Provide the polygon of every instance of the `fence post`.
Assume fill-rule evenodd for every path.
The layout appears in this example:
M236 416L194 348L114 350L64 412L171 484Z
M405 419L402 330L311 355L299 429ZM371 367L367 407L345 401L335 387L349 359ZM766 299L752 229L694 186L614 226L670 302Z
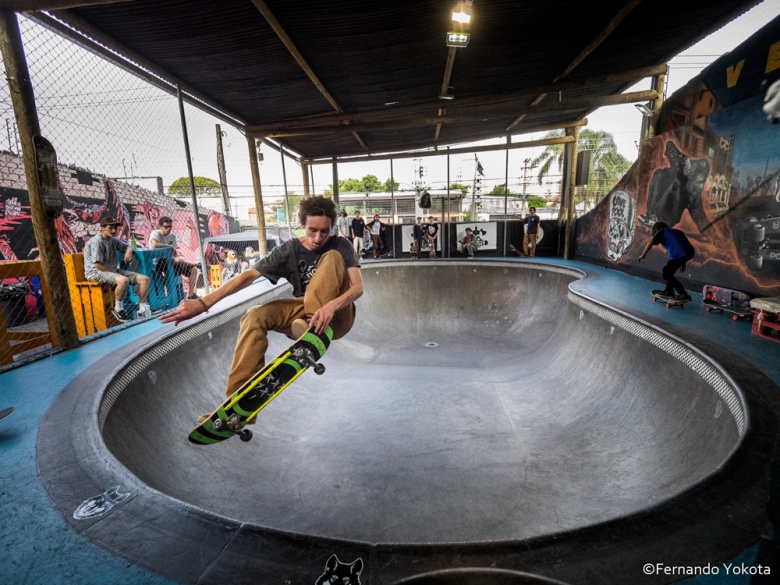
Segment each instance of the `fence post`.
M564 244L564 259L571 259L571 254L575 209L576 163L578 151L579 130L579 126L574 126L566 129L566 134L574 137L574 141L571 144L571 149L565 150L569 156L568 164L565 168L569 171L570 176L569 181L566 230Z
M189 143L182 92L181 87L177 84L177 92L180 116L189 179L192 202L194 211L201 266L206 294L210 293L209 278L209 267L205 257L203 242L203 238L200 229L200 225L199 208L196 194Z
M258 231L258 253L262 259L267 255L267 239L261 181L259 170L257 147L255 137L247 136L247 141L252 179Z
M30 204L30 212L44 278L47 284L54 311L54 324L57 331L50 332L53 344L65 349L79 347L78 333L71 303L65 268L60 249L54 221L45 214L38 174L33 137L40 134L40 127L35 104L33 88L30 79L17 18L13 11L2 8L0 12L0 44L20 138Z

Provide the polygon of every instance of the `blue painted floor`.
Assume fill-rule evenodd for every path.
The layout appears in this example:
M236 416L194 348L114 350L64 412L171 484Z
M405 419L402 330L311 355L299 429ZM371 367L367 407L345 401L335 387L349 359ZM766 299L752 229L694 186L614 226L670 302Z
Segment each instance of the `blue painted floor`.
M38 478L35 461L37 429L53 398L84 369L112 351L142 336L171 327L152 320L88 343L78 349L60 353L0 375L0 409L14 405L17 410L0 423L0 581L17 583L76 584L163 584L169 582L104 551L71 530L53 506ZM728 348L780 384L780 344L752 335L748 321L733 322L729 314L705 312L701 294L692 293L694 301L682 309L668 309L660 302L653 302L649 290L659 288L658 283L580 262L555 259L501 259L510 261L551 263L588 269L598 274L599 278L588 284L588 293L607 302L612 301L707 337ZM722 568L718 576L701 576L683 581L689 585L748 584L751 577L728 575ZM236 302L269 288L270 284L263 280L237 295ZM756 556L756 547L750 547L733 561L751 566ZM648 563L662 560L648 559Z

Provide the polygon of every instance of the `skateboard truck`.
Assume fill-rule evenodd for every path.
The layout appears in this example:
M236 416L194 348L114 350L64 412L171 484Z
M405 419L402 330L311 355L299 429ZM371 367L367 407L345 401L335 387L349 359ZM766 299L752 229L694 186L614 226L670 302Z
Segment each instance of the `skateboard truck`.
M219 431L227 431L239 435L240 439L245 442L251 440L253 434L251 430L243 428L243 430L240 425L240 418L235 412L227 419L217 418L213 423L214 430Z
M302 365L312 367L316 375L322 375L325 371L325 366L316 362L312 353L311 350L302 347L298 347L292 353L293 357Z

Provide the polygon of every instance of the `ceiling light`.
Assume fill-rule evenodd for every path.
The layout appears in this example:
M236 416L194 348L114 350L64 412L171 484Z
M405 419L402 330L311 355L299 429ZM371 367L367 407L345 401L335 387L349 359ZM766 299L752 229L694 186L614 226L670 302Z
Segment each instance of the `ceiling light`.
M457 32L448 32L446 39L446 45L449 47L466 47L469 41L470 35L469 33Z
M453 100L455 96L453 94L449 93L443 93L439 95L439 99L444 100Z
M465 0L457 3L452 12L452 21L464 24L469 24L471 19L472 11L471 12L472 0Z

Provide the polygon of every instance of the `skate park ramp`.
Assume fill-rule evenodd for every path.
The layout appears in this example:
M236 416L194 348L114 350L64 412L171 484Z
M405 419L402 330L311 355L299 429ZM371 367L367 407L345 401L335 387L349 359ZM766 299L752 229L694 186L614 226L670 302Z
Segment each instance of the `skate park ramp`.
M290 533L356 542L425 544L521 541L572 531L650 510L698 485L723 467L746 433L747 411L740 391L720 368L681 340L575 292L584 273L574 269L524 263L434 261L367 263L362 270L365 289L351 333L333 343L321 362L328 368L322 377L308 371L260 413L251 443L232 439L215 446L193 446L186 438L198 414L212 410L222 399L243 306L206 319L163 340L131 360L106 387L97 413L102 436L110 453L144 484L185 504L242 523ZM268 358L282 350L290 340L271 333ZM289 294L287 286L259 299Z

